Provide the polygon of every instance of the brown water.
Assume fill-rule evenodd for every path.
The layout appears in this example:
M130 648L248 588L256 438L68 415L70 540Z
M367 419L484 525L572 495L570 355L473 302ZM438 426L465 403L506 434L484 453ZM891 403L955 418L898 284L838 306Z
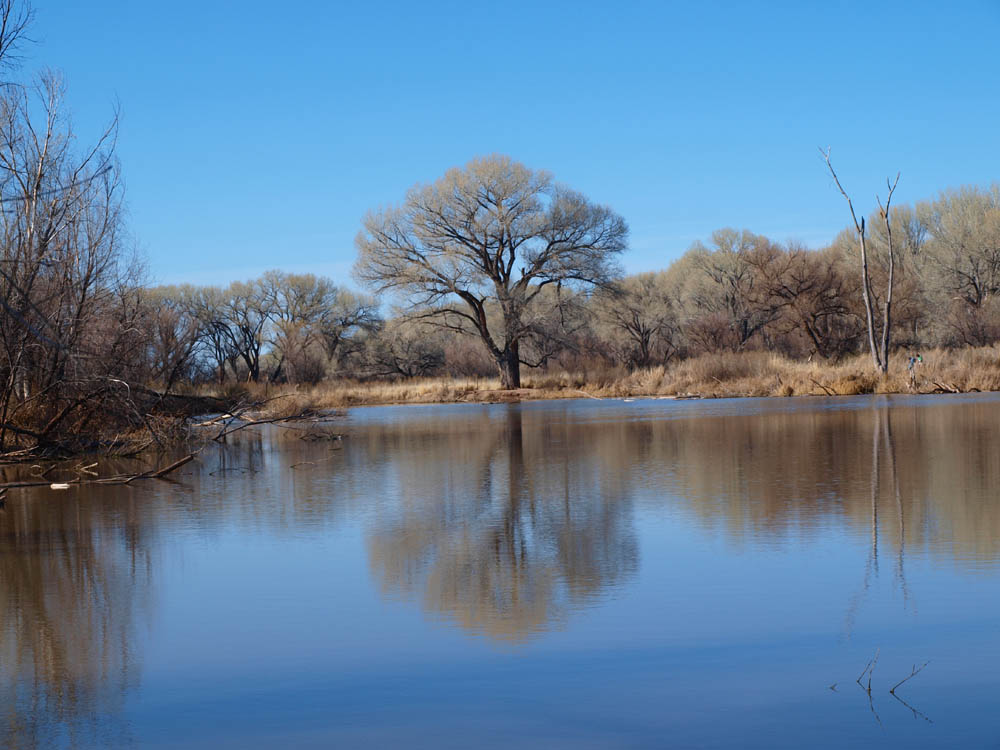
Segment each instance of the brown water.
M885 747L985 746L1000 740L994 695L1000 681L1000 398L987 396L706 401L592 401L356 409L337 427L344 441L307 441L295 430L244 431L227 446L210 447L172 479L119 487L13 491L0 516L0 747L500 747ZM879 648L870 694L854 681ZM891 695L889 688L927 660L928 666Z

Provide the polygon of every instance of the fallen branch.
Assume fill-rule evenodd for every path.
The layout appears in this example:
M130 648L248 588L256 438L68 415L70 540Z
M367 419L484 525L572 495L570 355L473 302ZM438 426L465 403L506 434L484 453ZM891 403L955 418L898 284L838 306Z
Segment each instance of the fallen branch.
M211 439L216 442L221 442L225 437L248 427L267 424L275 424L285 422L291 422L308 421L312 423L333 421L334 417L317 416L309 410L305 410L297 414L278 417L257 419L247 419L234 427L230 427L234 422L240 419L239 415L246 412L240 412L227 421L220 432Z
M195 454L189 454L164 468L154 472L150 475L154 478L161 478L189 462L195 458Z
M147 479L161 479L195 458L195 454L190 454L162 468L134 474L125 474L108 477L88 478L78 475L76 479L54 484L71 485L98 484L129 484L133 481ZM4 493L11 488L24 488L46 486L51 487L54 483L48 481L29 480L4 483L0 484L0 492Z
M58 464L52 463L48 468L44 468L40 465L36 464L31 466L31 475L39 479L44 479L49 472L56 468Z

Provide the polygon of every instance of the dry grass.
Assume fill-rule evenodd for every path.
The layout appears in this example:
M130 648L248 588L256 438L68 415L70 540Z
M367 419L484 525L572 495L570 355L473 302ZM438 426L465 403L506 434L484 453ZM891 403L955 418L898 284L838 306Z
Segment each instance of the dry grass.
M908 353L902 351L891 356L889 372L884 376L875 372L867 355L853 357L837 363L796 361L768 352L725 353L706 355L659 367L629 373L618 369L600 369L575 373L525 373L521 390L501 391L498 379L478 378L433 378L386 382L337 381L311 386L251 387L249 397L268 400L267 412L273 416L298 413L308 409L323 410L365 405L471 402L489 403L539 399L594 397L599 398L658 396L743 397L817 395L853 395L871 393L921 393L985 391L1000 390L1000 347L974 349L925 351L912 389L907 369Z

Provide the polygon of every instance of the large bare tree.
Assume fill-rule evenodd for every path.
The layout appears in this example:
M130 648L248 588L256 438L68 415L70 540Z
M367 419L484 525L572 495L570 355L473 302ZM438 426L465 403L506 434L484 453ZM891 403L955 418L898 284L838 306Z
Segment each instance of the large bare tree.
M626 248L628 230L625 221L608 207L595 204L580 194L554 182L548 172L533 170L505 156L496 155L472 160L462 168L453 168L433 184L411 188L402 204L368 213L356 242L360 254L354 273L380 292L395 292L405 299L411 313L452 329L479 335L497 364L503 388L520 388L521 344L532 335L533 310L552 296L542 294L546 287L603 286L616 275L615 256Z

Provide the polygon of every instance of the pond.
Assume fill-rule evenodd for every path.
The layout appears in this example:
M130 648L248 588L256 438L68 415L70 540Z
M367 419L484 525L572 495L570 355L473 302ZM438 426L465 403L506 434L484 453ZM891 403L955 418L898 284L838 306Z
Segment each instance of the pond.
M355 408L336 425L341 441L289 428L244 429L164 480L121 486L12 490L0 515L0 746L13 748L112 747L170 748L489 747L549 748L986 746L1000 740L994 693L1000 679L1000 397L976 396L594 401Z

